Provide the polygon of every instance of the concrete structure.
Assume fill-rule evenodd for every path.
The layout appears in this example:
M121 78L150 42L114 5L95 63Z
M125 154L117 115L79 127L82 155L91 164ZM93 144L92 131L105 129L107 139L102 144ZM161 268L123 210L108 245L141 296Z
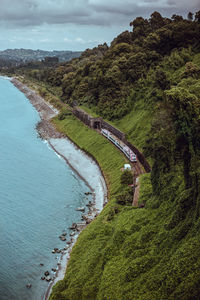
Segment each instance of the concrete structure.
M124 164L124 170L131 170L131 165L129 164Z

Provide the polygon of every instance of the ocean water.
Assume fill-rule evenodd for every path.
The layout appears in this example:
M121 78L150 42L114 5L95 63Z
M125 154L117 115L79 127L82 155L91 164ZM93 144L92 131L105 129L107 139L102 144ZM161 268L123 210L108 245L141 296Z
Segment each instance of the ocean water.
M39 119L38 114L23 94L19 91L7 80L0 78L0 300L37 300L42 299L49 283L40 279L46 270L50 271L52 267L56 268L60 255L50 253L54 247L63 248L66 244L60 240L59 235L64 231L68 232L67 238L69 241L69 226L74 222L80 221L81 213L75 210L77 207L85 205L88 200L84 193L89 190L86 185L54 151L43 141L38 136L35 127ZM29 289L25 288L28 283L33 286Z

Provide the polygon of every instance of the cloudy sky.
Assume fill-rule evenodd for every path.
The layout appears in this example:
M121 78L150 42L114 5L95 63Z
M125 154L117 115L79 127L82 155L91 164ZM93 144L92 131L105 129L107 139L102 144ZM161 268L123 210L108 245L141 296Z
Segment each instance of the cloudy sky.
M160 12L163 16L171 17L174 13L186 17L189 11L194 12L200 10L200 0L0 0L0 49L3 50L9 48L23 48L53 50L82 50L93 47L104 42L110 43L114 37L126 29L131 30L129 24L135 17L140 16L149 18L150 14L156 10Z

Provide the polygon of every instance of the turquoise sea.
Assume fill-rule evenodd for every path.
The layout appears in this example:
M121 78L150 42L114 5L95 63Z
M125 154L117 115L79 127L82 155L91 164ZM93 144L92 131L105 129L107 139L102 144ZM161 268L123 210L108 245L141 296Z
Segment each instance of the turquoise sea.
M59 240L59 235L66 230L68 234L66 238L70 239L68 227L74 222L80 221L81 213L75 210L77 207L85 205L86 201L85 192L89 191L86 185L54 151L43 141L38 136L35 127L40 118L38 114L23 94L15 88L9 80L0 78L0 300L37 300L42 299L49 283L40 279L46 271L57 266L59 255L50 253L54 247L61 248L65 246L65 242ZM25 285L29 283L33 286L29 290Z

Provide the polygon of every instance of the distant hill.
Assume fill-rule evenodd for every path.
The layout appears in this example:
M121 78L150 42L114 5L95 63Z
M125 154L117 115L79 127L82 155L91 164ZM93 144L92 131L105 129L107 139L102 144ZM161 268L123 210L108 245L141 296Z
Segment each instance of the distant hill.
M80 56L82 52L78 51L55 51L57 50L52 51L36 50L26 49L20 48L22 49L8 49L1 51L0 52L0 60L6 61L10 61L18 63L22 63L34 61L41 61L46 57L58 57L59 61L62 62L68 61L72 59Z

